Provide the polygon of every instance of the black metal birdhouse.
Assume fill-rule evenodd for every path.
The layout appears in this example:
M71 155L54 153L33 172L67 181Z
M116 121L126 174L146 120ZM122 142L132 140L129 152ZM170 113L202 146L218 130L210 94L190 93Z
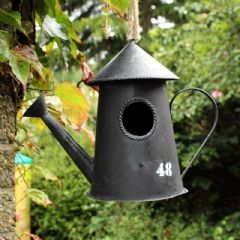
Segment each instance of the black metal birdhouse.
M178 77L144 51L133 42L129 42L124 49L91 80L88 84L99 86L99 97L97 121L95 157L93 161L88 155L57 122L53 118L47 111L42 95L27 111L24 116L41 117L52 132L92 185L90 193L91 197L104 200L133 201L151 201L171 198L188 192L183 186L175 143L167 90L166 81L179 79ZM201 89L193 89L203 92L216 105L212 97ZM215 122L208 138L216 126L217 118L216 114ZM200 148L193 159L198 155ZM206 143L206 139L201 147Z

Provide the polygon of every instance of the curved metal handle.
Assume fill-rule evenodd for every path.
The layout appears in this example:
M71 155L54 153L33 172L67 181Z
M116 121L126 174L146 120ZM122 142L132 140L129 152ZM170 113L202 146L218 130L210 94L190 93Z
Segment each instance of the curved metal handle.
M197 88L190 87L182 90L181 90L174 95L170 102L170 111L171 113L172 105L172 104L176 97L180 94L186 91L197 91L205 95L213 104L215 108L215 118L211 129L206 137L190 161L188 166L185 169L182 174L182 177L184 177L184 176L189 169L192 165L193 161L195 160L206 143L212 134L216 127L219 117L219 113L218 109L217 104L211 95L205 91L201 89Z

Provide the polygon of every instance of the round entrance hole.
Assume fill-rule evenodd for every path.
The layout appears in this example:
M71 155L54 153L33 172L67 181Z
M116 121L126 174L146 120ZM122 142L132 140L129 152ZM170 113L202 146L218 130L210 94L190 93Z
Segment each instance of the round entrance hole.
M156 117L156 113L154 108L151 103L144 99L140 98L134 98L127 102L124 107L122 113L120 117L120 125L122 125L124 134L128 136L129 137L139 140L143 139L149 136L150 136L154 129Z

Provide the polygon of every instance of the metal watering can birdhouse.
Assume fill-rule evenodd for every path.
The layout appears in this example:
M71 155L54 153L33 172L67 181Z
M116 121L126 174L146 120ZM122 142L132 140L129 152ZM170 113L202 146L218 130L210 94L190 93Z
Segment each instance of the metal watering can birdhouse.
M120 51L118 55L101 70L89 84L99 86L99 95L96 136L96 144L94 160L87 154L48 112L45 104L44 97L40 96L26 112L24 116L41 118L91 184L90 197L105 200L130 201L149 201L167 199L183 194L187 192L183 185L176 149L167 90L166 81L179 79L178 77L131 41ZM215 128L218 116L217 105L210 95L201 89L191 88L183 90L175 95L173 99L180 93L187 90L196 90L202 92L213 102L216 109L215 121L209 134L191 161L189 167Z

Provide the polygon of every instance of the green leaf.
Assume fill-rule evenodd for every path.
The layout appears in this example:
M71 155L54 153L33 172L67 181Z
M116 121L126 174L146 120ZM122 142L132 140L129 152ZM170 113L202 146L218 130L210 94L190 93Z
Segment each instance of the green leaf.
M68 42L64 41L60 41L62 40L56 37L54 39L57 44L58 47L64 61L65 67L67 70L69 66L69 64L68 63L71 57L72 52L71 51L70 47L71 47L73 46L69 46L69 42L67 41Z
M47 15L51 15L49 13L49 8L47 4L46 5L45 1L41 0L37 0L36 3L35 7L36 13L35 19L40 26L42 25L44 17Z
M9 32L4 31L0 31L0 62L8 61L9 58L11 54L10 51L9 47L10 41L10 37L8 33Z
M75 58L76 60L77 56L77 50L78 50L76 45L71 39L70 42L71 53L74 59Z
M43 3L44 1L47 6L48 6L49 12L50 15L53 16L55 15L55 11L56 5L57 4L59 3L55 0L43 0Z
M32 76L34 76L36 80L46 82L46 80L44 72L44 68L37 58L36 54L32 48L26 45L21 45L21 46L13 48L11 51L12 54L10 60L9 58L9 63L12 68L12 70L15 75L25 88L32 73Z
M39 189L35 189L31 188L33 189L28 189L28 195L31 200L37 204L46 207L51 204L53 203L49 200L49 199L47 194L42 191L38 190Z
M57 181L58 179L56 175L55 175L50 171L46 168L43 168L39 166L35 165L34 164L33 169L42 174L42 175L46 180Z
M19 12L7 12L0 8L0 22L5 23L3 24L7 24L14 27L27 36L27 34L23 28L22 29L21 22L21 16Z
M61 25L56 22L56 19L51 17L47 15L44 19L43 24L43 29L49 36L54 37L58 37L64 40L66 40L68 39L66 34L63 31L63 29Z
M45 53L39 45L39 44L36 43L35 46L35 50L38 58L41 63L44 67L49 67L48 59L45 54Z
M85 96L80 89L69 83L67 81L56 86L56 88L55 95L58 96L61 100L63 104L63 113L72 125L76 126L76 128L80 129L82 125L87 119L88 117L89 105Z
M113 11L119 13L121 15L125 14L128 10L129 2L129 0L103 0L103 2L105 2L112 10Z
M20 59L19 58L16 54L12 54L12 55L9 60L9 64L11 67L12 71L16 77L22 84L25 89L26 89L27 84L30 74L30 68L31 64L28 60L24 60Z
M62 12L59 8L56 14L56 19L58 23L64 26L68 33L69 40L70 39L74 40L79 43L81 42L78 36L75 31L73 24L68 17L68 16L65 15L64 12Z

